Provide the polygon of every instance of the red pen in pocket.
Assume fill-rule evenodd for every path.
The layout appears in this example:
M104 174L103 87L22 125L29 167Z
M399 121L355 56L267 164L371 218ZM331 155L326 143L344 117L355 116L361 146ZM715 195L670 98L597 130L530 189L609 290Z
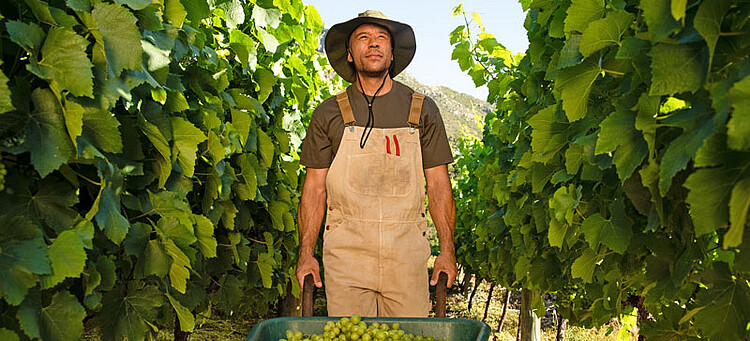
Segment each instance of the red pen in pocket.
M393 137L396 149L396 156L400 156L400 149L398 140L396 135L393 135Z

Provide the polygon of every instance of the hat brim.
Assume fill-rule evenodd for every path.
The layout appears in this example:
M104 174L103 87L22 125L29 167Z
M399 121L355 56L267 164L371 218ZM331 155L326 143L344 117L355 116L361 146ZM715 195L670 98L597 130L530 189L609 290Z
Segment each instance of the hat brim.
M346 48L348 40L352 32L358 27L363 24L376 24L387 28L392 35L394 60L394 64L391 70L391 77L394 77L403 71L409 64L414 56L416 48L416 41L413 29L409 25L391 20L373 17L357 17L346 22L337 24L330 28L325 37L325 49L329 62L338 75L350 83L354 83L355 79L355 71L351 64L347 61L347 52Z

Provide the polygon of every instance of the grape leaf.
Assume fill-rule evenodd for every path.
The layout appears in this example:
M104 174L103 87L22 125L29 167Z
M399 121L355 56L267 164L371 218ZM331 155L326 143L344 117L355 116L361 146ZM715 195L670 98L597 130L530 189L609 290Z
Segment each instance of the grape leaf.
M155 194L150 192L149 193L149 199L151 203L153 211L157 213L162 217L177 218L182 225L192 227L193 223L192 218L192 213L189 206L177 193L168 191L162 191Z
M207 18L210 14L210 9L209 5L207 1L199 0L181 0L183 5L186 10L188 19L194 27L198 27L202 19Z
M164 16L167 21L176 27L181 27L187 15L186 9L180 1L181 0L166 0L165 3Z
M33 56L32 62L27 65L27 69L41 78L56 82L62 90L67 90L75 96L85 96L93 98L93 81L92 64L86 55L86 47L88 43L84 38L72 31L61 27L54 27L48 32L41 50L41 59L37 61L38 56Z
M277 82L278 78L269 70L259 68L253 75L253 80L257 83L256 92L257 90L258 101L262 103L265 102L273 91L274 86Z
M649 51L649 44L647 40L645 40L630 36L623 38L617 54L615 58L626 59L624 58L633 59L639 57L645 51Z
M271 53L275 53L278 48L280 43L275 36L264 29L259 29L258 31L260 34L260 40L262 44L266 51Z
M586 60L578 65L564 69L559 72L555 86L555 91L561 92L561 97L563 108L569 121L573 122L586 116L590 92L594 82L600 74L601 70L597 64L590 60Z
M202 215L194 215L196 221L195 232L198 243L198 247L204 257L211 258L218 256L216 250L218 244L216 239L214 236L214 225L208 218Z
M18 21L8 21L6 24L7 31L11 40L23 48L30 53L37 54L41 48L45 38L45 31L35 23L26 23Z
M176 314L179 321L180 330L184 332L193 332L195 325L195 318L190 310L184 306L170 295L166 295L170 304L174 309Z
M47 255L47 247L43 239L39 228L22 216L13 216L1 215L0 220L0 265L0 294L10 305L18 305L23 301L29 288L35 286L38 280L37 275L51 274L52 270Z
M66 2L68 7L76 11L87 11L87 12L91 10L91 4L90 0L67 0Z
M591 22L583 33L580 43L580 51L584 58L588 57L592 54L608 46L618 45L622 36L633 23L633 15L624 11L615 11L607 14L605 18Z
M50 173L76 154L66 130L61 108L53 93L48 89L38 88L31 93L31 100L34 105L34 110L31 114L24 129L26 140L24 145L31 155L31 162L42 177Z
M705 40L709 50L709 58L707 70L709 73L711 66L715 50L721 31L721 23L727 12L731 4L730 0L716 0L702 3L701 4L694 19L694 27L701 35Z
M154 0L115 0L118 4L125 5L129 7L134 10L141 10L145 8L150 5L153 1Z
M587 241L592 249L597 249L600 243L607 246L616 252L622 254L626 251L633 233L632 229L633 221L627 216L623 202L619 200L613 203L610 207L610 219L605 219L598 213L588 217L584 220L581 229Z
M724 165L716 168L705 168L697 170L687 178L684 185L689 191L685 201L689 206L689 210L692 217L696 236L701 236L712 232L719 228L728 224L729 220L729 204L732 190L737 180L748 175L750 163L747 158L739 159L734 155L726 155L724 159Z
M745 283L741 283L721 284L709 289L698 292L698 300L702 303L701 308L694 316L695 325L707 336L712 339L721 340L742 340L746 335L746 327L747 321L746 317L750 315L750 294Z
M598 139L596 143L595 153L598 154L614 152L613 162L615 163L619 178L624 181L632 175L632 173L643 161L648 153L648 146L641 133L635 129L635 113L623 110L619 110L606 118L600 125L601 129L598 135Z
M8 341L20 341L18 334L17 335L14 331L4 328L0 328L0 339Z
M645 19L648 26L650 37L650 41L653 43L657 42L666 37L673 32L678 31L681 27L672 15L671 0L650 0L648 1L641 1L639 6L643 11L643 16Z
M264 168L270 168L273 161L274 153L274 144L270 137L261 129L257 129L258 136L259 154L263 169Z
M42 289L48 289L61 282L66 278L71 277L75 278L80 276L84 269L87 257L84 247L88 244L90 244L94 234L93 224L88 221L83 221L79 228L64 231L58 235L54 242L48 248L48 255L52 269L52 274L41 278L42 285Z
M244 9L242 3L238 0L229 0L219 4L217 7L223 9L226 15L226 26L231 29L235 29L236 28L245 21L245 14Z
M580 187L577 191L572 185L570 189L566 187L561 187L555 191L552 198L549 202L549 207L554 218L559 221L564 221L572 225L575 210L579 203L581 196Z
M280 231L284 231L285 227L283 217L284 213L289 212L290 208L286 203L278 201L271 201L268 206L268 211L272 219L272 223L274 228Z
M96 200L96 212L95 217L97 224L105 233L110 241L118 245L124 240L128 232L130 225L127 219L122 214L120 195L123 189L124 182L122 173L115 166L103 161L99 161L98 168L102 184L99 195Z
M541 110L527 121L533 129L531 133L532 138L531 145L534 152L532 160L539 162L546 163L550 162L557 153L568 143L566 133L569 125L563 122L559 122L556 118L557 105L553 105Z
M677 21L684 19L686 12L686 10L687 0L672 0L671 5L671 13L674 19Z
M68 134L75 148L77 148L77 137L82 134L84 108L79 104L73 101L67 100L63 109L63 113L64 119Z
M86 311L75 296L71 295L66 289L55 293L52 297L50 304L43 307L41 296L38 292L29 296L25 299L18 312L18 318L21 326L25 333L31 337L46 340L71 340L80 338L83 333L83 320L86 316Z
M267 9L260 6L256 4L252 10L252 17L254 24L257 28L266 28L270 27L275 29L280 25L282 13L278 9L274 8Z
M249 161L248 156L250 154L240 154L237 159L241 172L239 175L241 175L244 182L248 196L242 200L254 200L256 196L257 188L258 187L256 170L252 163Z
M746 151L750 151L750 75L740 81L735 83L729 91L726 97L731 103L734 110L729 121L727 123L727 144L731 149Z
M121 287L106 293L102 301L101 321L102 331L104 335L104 339L112 340L125 338L139 340L143 339L150 333L150 326L156 319L159 312L159 308L164 304L164 299L159 289L154 286L139 287L135 285L128 286L127 292Z
M182 112L190 109L188 102L184 96L181 92L173 91L168 91L166 103L164 104L163 109L165 113L169 113Z
M188 121L179 117L171 117L174 144L173 155L177 155L177 161L184 174L189 177L193 177L195 164L197 158L198 144L204 142L207 138L203 132Z
M311 29L313 34L317 35L321 33L323 26L323 22L318 12L313 5L305 5L304 10L304 21L305 25Z
M62 231L71 227L78 215L79 214L71 207L79 202L76 190L67 183L53 178L47 178L42 181L38 189L31 198L27 205L28 208L34 207L32 211L27 209L27 214L32 217L36 217L40 218L51 227L57 231Z
M116 270L114 262L110 259L102 255L97 258L96 263L96 270L100 273L101 277L100 289L104 291L111 290L114 286L116 282Z
M172 260L161 243L157 240L150 240L143 249L141 254L138 255L138 262L135 267L135 273L138 278L143 278L151 275L155 275L160 278L166 276L169 272L170 268L172 264Z
M737 247L742 243L744 231L748 221L747 216L750 209L750 178L745 178L741 180L733 187L729 203L730 229L724 236L723 248Z
M246 111L232 108L231 112L232 118L232 123L237 130L240 137L240 142L244 148L246 145L252 123L250 116Z
M586 248L581 256L576 259L573 263L571 267L571 275L575 278L581 278L586 283L591 283L593 280L593 275L597 264L599 260L597 255L594 251L589 248Z
M662 196L665 196L672 183L672 178L681 170L686 168L690 160L693 159L698 149L703 145L703 141L715 133L713 125L710 120L700 120L694 129L688 130L670 143L662 157L662 162L660 166L659 183L659 189Z
M181 221L172 216L164 216L158 222L158 230L162 236L163 235L171 239L179 247L185 249L197 241L192 224L188 225L179 223Z
M583 59L583 58L579 50L581 38L582 36L579 34L573 34L565 40L565 43L560 51L559 57L556 64L558 69L562 69L579 64ZM548 73L553 73L555 63L552 60L552 64L548 68Z
M273 267L276 266L276 262L273 257L273 256L266 253L262 253L258 255L257 264L260 271L262 283L263 287L267 288L271 288L273 281Z
M117 4L112 4L100 3L96 5L91 13L96 22L98 29L102 34L107 63L109 78L119 76L122 70L139 70L141 67L141 63L143 51L141 44L141 35L136 24L137 19L129 10ZM145 5L151 4L151 0L144 0L149 2ZM128 6L133 6L129 2Z
M567 15L564 22L565 24L565 32L569 33L577 31L583 33L590 23L602 18L605 12L604 4L602 1L592 0L572 0L571 4L567 11Z
M104 152L115 153L121 153L123 149L123 143L121 134L118 128L120 124L116 117L109 112L94 106L84 106L83 119L83 126L82 135L100 150Z
M190 276L190 271L191 267L189 258L185 254L171 239L163 239L162 244L166 252L172 259L172 263L169 270L169 275L172 287L176 289L179 292L184 294L187 286L187 281Z
M693 92L697 91L703 84L705 77L705 68L701 59L701 54L690 46L683 45L663 44L656 44L649 53L652 59L652 82L649 95L670 95L688 91Z
M7 84L9 80L5 74L0 69L0 114L2 114L10 111L15 110L15 108L11 100L11 91ZM2 61L0 61L0 66L2 66Z
M158 188L163 188L171 172L172 167L171 156L172 155L167 140L156 126L149 122L141 115L138 116L138 125L143 133L151 142L160 155L155 162L155 166L159 180Z

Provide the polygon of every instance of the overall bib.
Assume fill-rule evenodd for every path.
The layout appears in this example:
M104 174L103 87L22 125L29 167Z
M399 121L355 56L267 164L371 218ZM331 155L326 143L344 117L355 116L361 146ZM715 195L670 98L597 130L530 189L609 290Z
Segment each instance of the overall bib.
M417 128L424 95L414 92L408 121L412 128L373 128L364 150L359 144L364 127L353 126L354 119L347 95L344 91L336 97L345 123L344 133L337 153L328 171L326 182L328 210L324 232L323 257L328 316L348 316L356 313L363 316L412 317L426 317L430 309L427 262L431 253L429 243L426 237L425 192L420 136Z

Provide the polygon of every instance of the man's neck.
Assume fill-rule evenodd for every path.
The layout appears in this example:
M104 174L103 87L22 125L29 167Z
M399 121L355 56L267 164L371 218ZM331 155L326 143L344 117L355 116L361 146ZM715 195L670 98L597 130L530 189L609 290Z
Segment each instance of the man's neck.
M374 96L378 89L382 83L382 88L378 93L378 95L383 95L387 93L392 89L393 81L390 76L386 73L383 77L385 77L385 82L383 83L384 79L381 77L368 77L360 73L358 81L355 85L358 90L369 96Z

